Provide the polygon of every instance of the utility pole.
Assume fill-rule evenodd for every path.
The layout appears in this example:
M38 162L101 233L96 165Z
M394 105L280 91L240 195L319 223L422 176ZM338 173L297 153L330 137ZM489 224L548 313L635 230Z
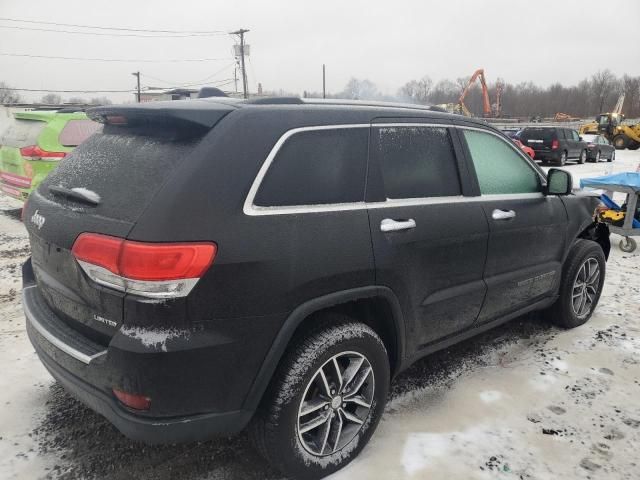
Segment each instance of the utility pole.
M238 91L238 85L237 68L237 63L236 66L234 68L234 87L236 94Z
M234 32L231 32L231 34L239 35L240 39L240 45L241 67L242 71L243 91L243 96L245 99L248 98L247 82L247 78L245 64L245 51L244 34L250 31L247 29L240 29Z
M141 101L141 97L140 78L140 73L139 71L137 72L133 72L132 75L137 77L137 103L140 103Z
M322 87L323 93L323 99L327 98L326 97L326 73L325 64L323 64L322 67L322 81L323 89Z

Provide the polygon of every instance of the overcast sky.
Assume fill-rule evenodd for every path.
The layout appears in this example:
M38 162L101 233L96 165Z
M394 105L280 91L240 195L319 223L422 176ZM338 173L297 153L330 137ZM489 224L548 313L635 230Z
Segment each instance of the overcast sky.
M327 90L339 92L351 76L371 79L382 92L391 94L408 81L428 74L434 81L470 75L477 68L484 67L489 83L499 76L512 83L531 80L544 86L556 81L572 85L597 70L607 68L618 74L640 75L640 2L636 0L616 1L531 0L359 1L232 1L156 0L152 2L111 0L100 2L82 0L0 0L0 17L75 24L144 29L201 31L219 30L227 32L241 27L251 29L246 38L252 49L247 69L251 91L261 82L264 89L293 91L321 90L321 64L327 64ZM173 38L151 38L81 35L0 28L0 52L36 55L158 60L169 59L221 58L217 61L182 63L120 63L9 57L0 55L0 80L18 88L124 90L135 87L132 71L141 70L143 86L166 86L198 83L211 76L214 83L233 78L232 36L226 35ZM0 20L2 26L60 29L66 28ZM132 100L132 94L104 94L116 101ZM26 99L40 98L43 93L22 93ZM89 97L103 94L62 94L66 98L72 96Z

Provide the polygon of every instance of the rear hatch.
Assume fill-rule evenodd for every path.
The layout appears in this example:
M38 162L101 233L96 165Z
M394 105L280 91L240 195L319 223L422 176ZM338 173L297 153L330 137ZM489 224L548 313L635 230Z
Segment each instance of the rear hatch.
M25 219L32 249L32 262L39 292L62 320L96 342L106 345L122 321L124 293L98 285L85 275L71 252L75 239L84 231L125 238L161 186L175 174L214 124L232 109L227 106L203 111L194 102L171 102L194 104L193 109L158 105L122 107L100 107L89 112L90 117L106 122L103 132L95 134L68 155L29 198Z
M523 130L520 135L521 142L526 145L534 149L534 151L547 151L552 149L553 140L557 140L557 134L556 129L552 128L534 127L528 127Z
M29 172L19 149L37 144L38 138L46 126L47 114L40 114L40 117L30 118L15 118L0 137L0 179L2 191L14 197L23 199L21 189L27 189L31 187L32 172Z

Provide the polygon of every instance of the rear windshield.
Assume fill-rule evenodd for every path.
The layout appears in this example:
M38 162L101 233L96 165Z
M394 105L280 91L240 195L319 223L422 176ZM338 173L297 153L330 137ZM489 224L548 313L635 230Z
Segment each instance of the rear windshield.
M522 131L520 135L520 139L525 141L530 139L535 140L550 141L556 138L556 133L555 129L545 128L537 128L526 128Z
M63 128L59 136L59 141L61 145L68 147L75 147L79 145L94 133L95 133L102 128L102 124L93 121L88 119L79 119L77 120L69 120Z
M19 148L32 145L36 145L38 137L47 123L36 120L15 119L5 131L0 138L0 146L5 146Z
M156 192L170 176L183 159L188 156L201 138L194 138L187 140L170 140L171 132L152 137L144 135L131 134L126 129L109 127L109 133L98 133L90 137L65 158L40 186L38 191L47 198L58 203L73 202L60 196L52 195L48 189L49 186L61 186L69 189L80 188L87 190L98 196L100 203L91 209L95 214L127 221L135 221L145 208ZM70 207L84 207L84 205L71 203Z

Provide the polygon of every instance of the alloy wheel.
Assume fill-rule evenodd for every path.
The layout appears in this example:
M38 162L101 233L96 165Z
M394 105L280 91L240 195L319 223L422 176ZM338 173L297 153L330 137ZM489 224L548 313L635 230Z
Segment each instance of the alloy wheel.
M356 352L348 351L335 355L321 366L315 373L306 388L298 410L297 430L300 442L309 453L318 456L330 455L342 449L354 439L369 416L372 407L375 389L374 373L371 364L365 356Z
M577 317L582 318L588 315L591 311L594 305L598 293L600 276L600 267L596 258L590 257L581 266L576 276L572 290L572 307L574 312Z

